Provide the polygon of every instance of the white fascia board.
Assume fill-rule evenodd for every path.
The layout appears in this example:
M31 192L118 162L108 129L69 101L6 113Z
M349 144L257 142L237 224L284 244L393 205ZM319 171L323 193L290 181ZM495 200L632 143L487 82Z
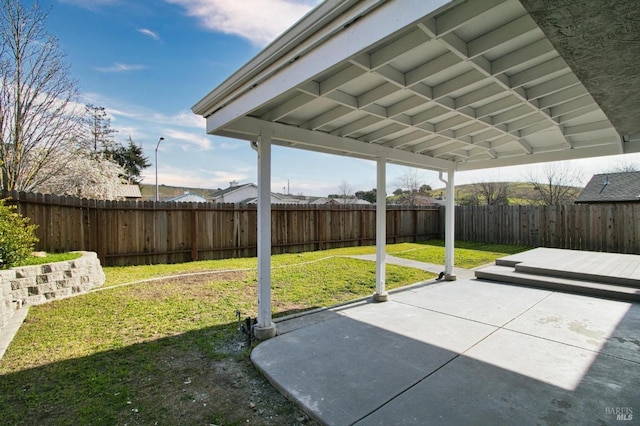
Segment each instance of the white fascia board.
M313 151L352 156L365 159L374 159L384 158L394 163L423 169L443 171L454 169L456 164L447 160L435 158L402 150L389 148L378 144L363 142L348 138L341 137L322 132L305 130L299 127L264 121L250 117L243 117L216 132L217 135L237 138L247 140L256 140L257 136L266 131L271 133L273 144Z
M565 149L567 150L513 156L479 161L472 161L465 163L458 163L456 171L466 171L499 167L525 165L544 162L548 162L586 158L603 156L616 155L620 154L619 148L613 142L610 144L574 149Z
M242 91L238 89L217 100L213 98L213 93L198 103L193 109L196 114L207 116L207 130L210 134L217 129L246 114L283 93L294 88L334 65L345 61L387 37L418 21L449 2L445 0L405 0L385 2L368 13L364 18L353 23L320 43L310 51L294 60L290 59L278 61L272 65L272 74L259 83L249 84L248 78L245 83L252 87ZM368 0L366 3L377 3ZM262 74L268 74L266 69Z

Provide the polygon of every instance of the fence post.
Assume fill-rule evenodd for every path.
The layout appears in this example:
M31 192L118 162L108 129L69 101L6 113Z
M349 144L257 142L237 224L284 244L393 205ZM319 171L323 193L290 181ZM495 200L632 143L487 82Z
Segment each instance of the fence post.
M106 262L105 242L106 228L104 218L104 210L105 202L101 200L96 204L97 214L97 225L96 229L97 233L97 246L98 256L102 265L105 266Z
M198 214L197 207L196 203L192 203L192 231L191 235L192 245L192 251L191 255L192 261L197 261L198 259Z

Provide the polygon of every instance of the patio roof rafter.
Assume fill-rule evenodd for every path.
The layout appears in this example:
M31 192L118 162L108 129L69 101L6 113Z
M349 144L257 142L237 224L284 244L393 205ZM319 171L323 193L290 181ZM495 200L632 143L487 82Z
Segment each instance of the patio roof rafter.
M608 119L526 10L515 0L452 2L420 18L420 10L435 7L416 1L405 0L392 2L330 2L343 12L295 46L293 40L275 51L282 56L265 63L263 72L253 84L231 94L213 92L196 107L204 108L205 100L209 100L208 127L210 132L244 114L254 116L266 121L276 122L420 155L443 159L460 165L474 163L470 168L486 168L485 162L502 159L501 164L507 164L518 152L529 157L529 161L542 161L540 154L590 146L591 135L575 132L573 128L594 121L607 123ZM625 152L625 146L610 123L601 130L609 136L611 153ZM327 59L324 73L310 59L312 55ZM228 128L217 133L232 136ZM435 144L430 135L443 137ZM384 16L398 17L392 24ZM407 9L415 10L416 14L407 14ZM246 103L251 93L252 106ZM371 37L372 31L382 35Z

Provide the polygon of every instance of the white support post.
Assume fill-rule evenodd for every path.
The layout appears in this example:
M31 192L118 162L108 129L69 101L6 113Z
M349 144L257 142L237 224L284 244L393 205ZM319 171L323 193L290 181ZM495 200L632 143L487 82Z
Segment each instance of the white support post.
M446 192L445 221L445 273L444 278L448 281L455 281L457 278L454 271L454 260L455 222L455 211L454 170L449 170L447 179Z
M386 158L381 158L377 160L377 177L376 200L376 292L373 296L374 302L382 302L387 301L388 297L385 287L386 265Z
M258 218L257 226L258 231L258 317L254 332L255 337L260 340L265 340L275 336L276 332L276 326L272 321L271 298L271 194L271 136L270 132L263 132L258 139L258 204L257 208Z

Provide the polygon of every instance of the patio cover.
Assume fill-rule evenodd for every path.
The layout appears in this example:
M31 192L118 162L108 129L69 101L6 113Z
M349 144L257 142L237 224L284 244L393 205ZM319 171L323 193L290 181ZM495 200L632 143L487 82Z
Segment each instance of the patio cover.
M453 279L453 179L456 171L640 152L640 59L638 43L640 9L635 1L470 0L466 1L420 0L328 0L318 6L194 106L193 112L206 117L208 134L251 141L258 154L258 177L263 201L259 203L259 303L258 328L271 329L269 264L270 250L270 144L374 160L378 165L378 272L376 296L384 301L384 214L385 164L392 163L438 171L447 175L446 253L445 274Z

